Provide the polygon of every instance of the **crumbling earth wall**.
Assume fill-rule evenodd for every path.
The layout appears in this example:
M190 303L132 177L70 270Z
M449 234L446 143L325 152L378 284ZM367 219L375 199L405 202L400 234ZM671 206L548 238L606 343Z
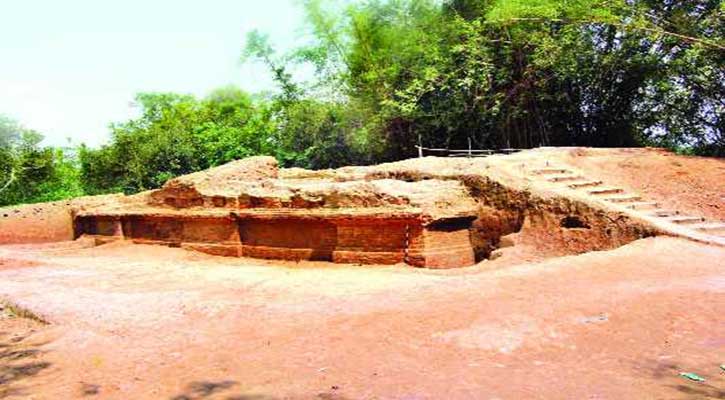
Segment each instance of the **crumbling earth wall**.
M73 240L74 235L70 202L53 202L49 203L33 204L0 208L0 244L39 243Z
M0 244L44 243L74 240L75 236L73 221L75 211L87 207L91 207L112 202L123 196L120 195L103 195L101 196L88 196L70 200L21 205L0 208Z
M39 218L23 229L13 228L16 241L64 240L86 236L100 243L116 240L181 247L226 256L368 264L404 263L418 267L445 268L466 266L491 257L501 247L520 244L541 256L554 256L614 248L638 239L660 233L650 225L610 208L563 195L530 188L529 183L502 167L506 159L484 164L471 160L420 159L369 167L350 167L327 171L280 170L272 157L252 157L209 170L172 179L160 190L88 204L68 203L55 214L48 212L48 218L57 218L57 231Z
M543 197L529 192L505 186L489 178L478 175L466 175L460 178L471 191L471 195L480 201L479 215L472 225L472 239L478 260L488 258L492 252L501 246L501 238L512 235L518 244L525 244L536 250L540 255L553 256L582 253L592 251L612 249L642 238L654 236L660 232L643 221L634 220L624 214L594 207L583 202L560 196Z

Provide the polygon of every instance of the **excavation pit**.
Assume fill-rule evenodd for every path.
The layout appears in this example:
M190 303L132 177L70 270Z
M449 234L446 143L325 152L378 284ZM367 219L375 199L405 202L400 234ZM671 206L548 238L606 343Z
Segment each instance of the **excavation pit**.
M565 197L541 196L497 178L474 172L482 170L462 163L453 171L434 168L439 159L423 159L431 165L411 167L405 162L376 166L323 171L279 170L274 159L267 157L253 157L209 170L173 179L158 190L131 197L123 204L103 205L78 210L74 216L74 237L94 237L97 243L119 240L186 248L221 256L360 264L402 264L430 268L449 268L469 266L488 258L501 246L501 237L509 236L509 245L520 243L540 255L559 255L614 248L655 232L625 215Z
M299 215L283 215L268 210L240 213L231 212L224 215L193 214L175 215L133 213L118 215L93 214L75 216L75 237L93 237L100 243L116 240L127 240L141 244L157 244L191 249L215 255L301 261L302 260L362 264L391 264L404 263L414 266L434 268L447 268L470 265L475 262L470 236L470 228L473 217L452 219L424 225L417 214L381 215L354 213L334 213L322 216L307 212Z

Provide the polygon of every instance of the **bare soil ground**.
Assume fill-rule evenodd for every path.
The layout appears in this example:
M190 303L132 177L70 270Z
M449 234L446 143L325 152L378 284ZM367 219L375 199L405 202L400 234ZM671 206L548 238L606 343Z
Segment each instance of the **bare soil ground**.
M0 247L0 258L17 266L0 270L0 294L48 319L52 325L42 326L20 319L0 319L0 398L207 399L430 399L453 398L498 399L531 398L623 399L628 398L725 398L725 375L719 366L725 361L725 249L672 238L650 238L613 250L519 264L517 259L505 257L463 269L437 271L397 267L365 267L311 263L299 264L213 257L175 249L118 243L87 249L65 251L41 245ZM707 379L704 383L690 382L678 373L695 372Z
M542 228L539 246L524 240L502 250L502 257L470 267L445 270L416 269L408 266L367 266L306 262L298 263L217 257L179 249L118 242L97 247L83 241L59 242L73 237L67 203L49 204L0 209L0 243L24 243L0 245L0 298L33 312L50 324L17 317L5 307L0 310L0 399L275 399L640 399L725 398L725 247L662 236L635 241L613 250L552 258L540 244L562 245ZM400 169L409 174L457 174L482 171L502 182L544 193L549 187L526 174L552 162L684 212L719 221L725 219L725 163L720 160L679 156L653 149L543 149L477 160L418 159L376 167L345 168L335 171L280 171L290 183L312 174L330 182L344 182ZM81 207L136 204L142 196L92 198L78 201ZM416 198L417 193L398 183L378 189ZM696 383L679 375L691 371L707 379Z
M660 149L589 149L572 150L566 161L582 170L589 176L616 185L620 185L659 202L669 209L681 211L708 218L719 220L725 219L725 160L705 157L682 156Z

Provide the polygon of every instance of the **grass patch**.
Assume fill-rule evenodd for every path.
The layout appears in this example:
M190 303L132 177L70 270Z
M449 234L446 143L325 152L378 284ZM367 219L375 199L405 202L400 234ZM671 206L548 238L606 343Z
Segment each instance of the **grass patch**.
M0 318L23 318L35 321L44 325L49 325L49 322L40 316L36 314L30 310L19 305L7 299L0 299Z

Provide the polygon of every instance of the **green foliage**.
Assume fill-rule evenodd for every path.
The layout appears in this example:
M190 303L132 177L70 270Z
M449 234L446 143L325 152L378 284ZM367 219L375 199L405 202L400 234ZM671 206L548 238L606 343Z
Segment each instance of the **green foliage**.
M136 103L141 112L141 117L122 123L112 125L112 142L96 150L83 147L79 152L84 190L88 193L101 193L119 191L130 193L158 187L171 177L218 165L235 159L257 154L264 154L269 151L267 140L274 126L267 104L254 104L248 94L236 88L229 87L216 90L204 99L198 100L191 96L166 93L143 93L136 96Z
M78 161L72 149L62 149L58 148L53 150L53 163L52 171L45 180L40 183L37 187L37 195L32 198L31 202L40 202L53 201L77 197L81 196L85 194L81 182L81 176Z
M285 104L298 100L300 94L300 90L292 80L292 76L287 70L284 59L277 58L273 49L269 42L269 37L254 30L247 35L247 41L242 56L242 60L261 60L270 70L273 74L274 78L282 90L282 95L278 99Z
M112 141L98 149L80 148L79 155L81 179L85 193L92 194L119 192L131 193L159 187L169 178L222 164L236 159L263 154L276 156L284 166L298 166L312 168L324 168L368 161L356 152L354 144L348 143L356 121L342 104L298 98L285 90L273 99L253 98L237 88L227 87L215 91L201 101L191 96L157 93L138 94L136 101L142 115L136 119L112 125ZM280 85L285 88L286 74L280 74ZM272 54L266 51L258 54Z
M80 176L84 193L95 194L114 192L131 193L158 187L170 178L250 156L264 154L276 156L283 165L313 168L335 167L351 163L371 161L355 151L368 143L347 143L356 121L341 104L304 99L296 99L284 93L272 99L252 98L237 88L228 87L216 90L204 99L198 100L190 96L148 93L138 95L136 101L142 114L139 118L111 126L113 136L109 144L94 150L81 145L79 152Z
M263 154L275 156L284 167L329 168L350 164L366 164L415 156L416 143L429 147L466 148L470 140L476 148L531 147L543 145L624 146L652 145L669 147L683 154L725 156L725 11L722 0L374 0L351 2L302 0L312 41L288 54L277 54L264 33L250 32L241 59L265 64L280 89L268 96L251 96L235 87L220 88L202 99L173 93L141 93L135 98L140 117L111 125L111 142L99 148L53 149L40 146L42 136L0 116L0 205L120 191L129 193L156 188L169 178L249 156ZM317 74L312 82L295 82L291 72L297 63L312 64Z
M486 20L492 23L503 24L511 23L523 19L560 20L598 22L614 22L618 19L617 12L624 7L624 2L620 0L568 0L564 1L558 0L497 0L486 14Z
M62 149L43 148L39 145L43 138L39 133L24 128L14 121L8 118L0 116L0 206L14 204L58 200L81 195L78 169L72 156L65 154Z
M354 121L342 105L333 103L324 103L311 100L304 100L295 103L286 108L280 115L280 121L276 155L283 165L311 168L330 168L359 163L364 160L349 141L350 132L354 131L351 121Z
M710 0L632 0L471 0L425 1L399 0L359 2L342 9L322 0L305 2L315 43L297 51L298 59L313 63L320 74L320 82L331 84L347 107L355 108L364 119L363 128L358 130L384 144L383 159L396 159L413 155L413 147L419 139L425 146L463 148L470 139L476 147L530 147L544 145L630 146L652 144L680 147L687 146L710 155L723 153L723 104L725 81L723 77L723 31L721 2Z

